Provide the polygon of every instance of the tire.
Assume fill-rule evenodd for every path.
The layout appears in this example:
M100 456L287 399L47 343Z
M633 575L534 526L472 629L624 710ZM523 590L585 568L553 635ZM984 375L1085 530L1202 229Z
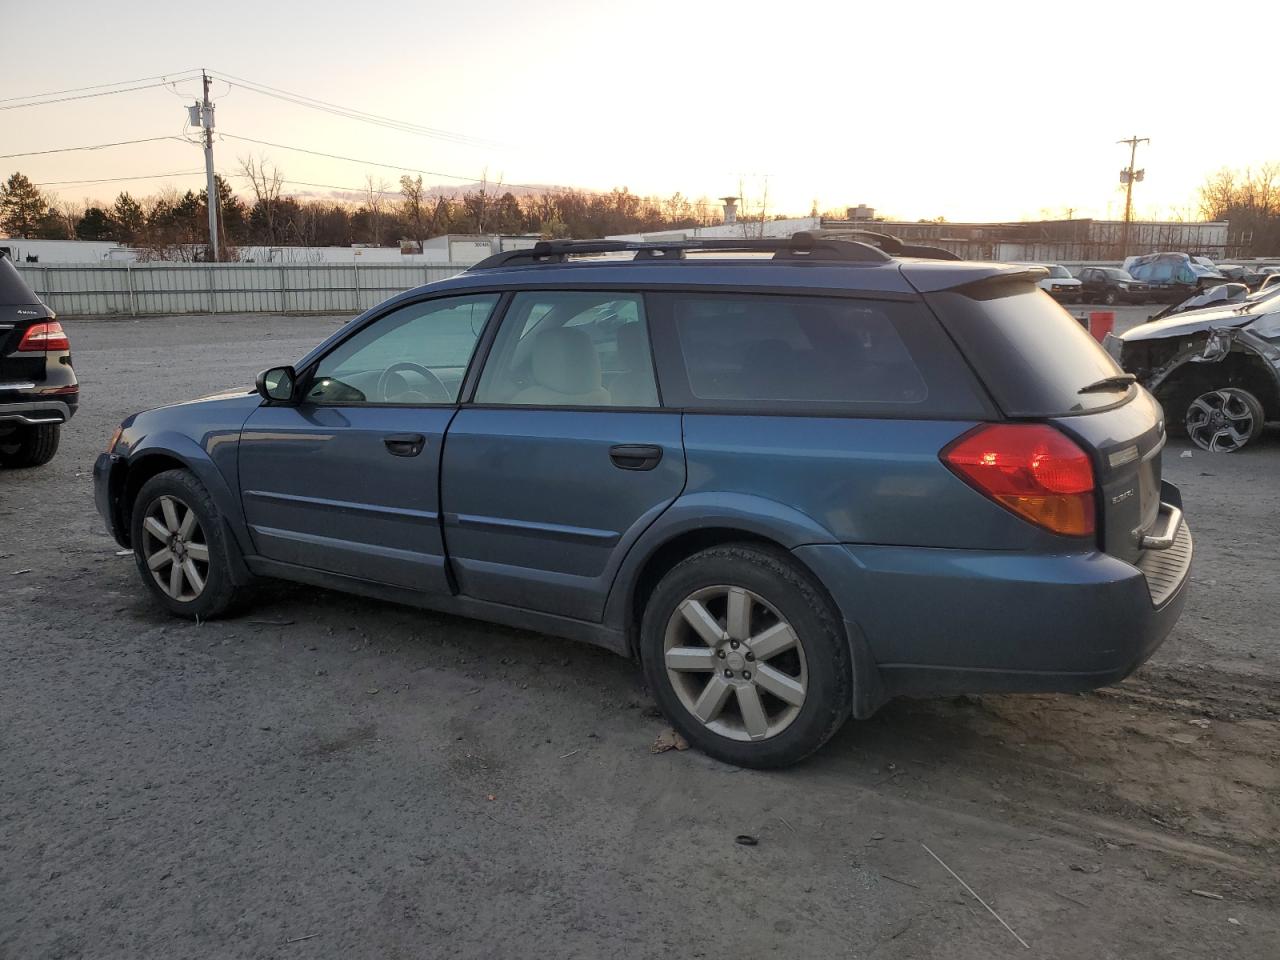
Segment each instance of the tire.
M839 618L819 584L784 551L745 544L730 544L709 549L680 562L663 577L645 607L641 628L640 651L646 678L664 715L689 743L716 759L743 767L770 768L795 764L823 746L851 714L853 680L849 649Z
M1203 393L1190 400L1185 409L1184 426L1187 436L1200 448L1213 453L1235 453L1256 440L1264 430L1265 416L1263 405L1257 397L1248 391L1233 386Z
M247 596L247 589L236 585L231 568L232 551L238 550L228 535L218 511L204 486L189 471L177 469L158 473L143 485L134 502L131 521L131 541L139 574L159 604L175 616L197 620L214 619L234 611ZM189 514L195 517L187 527Z
M1117 301L1117 293L1113 290L1107 290L1104 294L1102 301L1104 304L1109 306L1114 305Z
M0 438L0 465L17 468L26 468L44 465L52 460L59 447L60 437L60 424L23 425L13 434Z

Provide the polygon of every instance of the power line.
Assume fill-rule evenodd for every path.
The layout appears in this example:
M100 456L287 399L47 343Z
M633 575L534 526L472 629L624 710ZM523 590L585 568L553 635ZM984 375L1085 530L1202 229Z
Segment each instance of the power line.
M168 82L178 82L178 79L190 79L184 75L196 72L190 69L172 74L165 74L110 83L105 83L23 96L0 98L0 103L6 103L21 100L33 100L73 93L141 83L158 80L166 82L170 78L178 78Z
M326 101L248 80L224 73L212 74L230 85L266 96L340 116L400 131L429 137L468 146L496 146L493 141L372 113Z
M155 179L204 174L204 170L195 170L193 171L181 171L124 177L83 180L44 182L33 184L35 186L76 185L121 182L134 180Z
M0 105L0 111L18 109L26 107L39 106L86 99L161 87L168 87L169 83L179 81L172 81L161 83L152 83L119 89L108 90L92 93L85 93L74 96L70 96L25 103L13 103ZM185 80L194 78L181 78Z
M93 145L58 148L5 155L0 155L0 160L60 153L82 151L90 151L113 147L170 140L175 140L185 142L191 142L182 137L171 135Z

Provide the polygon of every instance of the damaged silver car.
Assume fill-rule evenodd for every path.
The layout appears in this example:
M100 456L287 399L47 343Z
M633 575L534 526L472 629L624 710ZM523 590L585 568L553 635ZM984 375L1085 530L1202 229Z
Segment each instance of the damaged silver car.
M1168 433L1184 432L1198 447L1211 452L1235 452L1260 438L1267 420L1280 420L1280 297L1269 297L1232 304L1212 306L1141 325L1118 335L1108 334L1103 345L1116 361L1156 396L1166 411Z

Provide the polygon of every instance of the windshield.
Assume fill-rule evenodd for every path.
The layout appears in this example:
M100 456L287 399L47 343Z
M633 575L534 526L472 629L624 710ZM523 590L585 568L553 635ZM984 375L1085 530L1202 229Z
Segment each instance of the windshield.
M1058 265L1046 265L1046 268L1049 272L1049 277L1057 279L1069 279L1072 275L1065 267Z

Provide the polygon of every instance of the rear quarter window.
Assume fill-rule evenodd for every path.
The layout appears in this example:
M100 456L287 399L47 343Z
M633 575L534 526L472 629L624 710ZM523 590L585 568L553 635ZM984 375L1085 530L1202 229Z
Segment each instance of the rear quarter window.
M754 293L671 293L649 296L665 404L695 410L779 412L823 412L863 416L978 417L985 411L980 391L958 354L926 307L919 302Z
M1081 388L1124 372L1084 327L1037 286L1027 281L982 282L969 288L930 294L925 297L1005 414L1018 417L1045 417L1080 413L1116 405L1132 393L1134 388L1123 386L1099 392L1080 393Z

